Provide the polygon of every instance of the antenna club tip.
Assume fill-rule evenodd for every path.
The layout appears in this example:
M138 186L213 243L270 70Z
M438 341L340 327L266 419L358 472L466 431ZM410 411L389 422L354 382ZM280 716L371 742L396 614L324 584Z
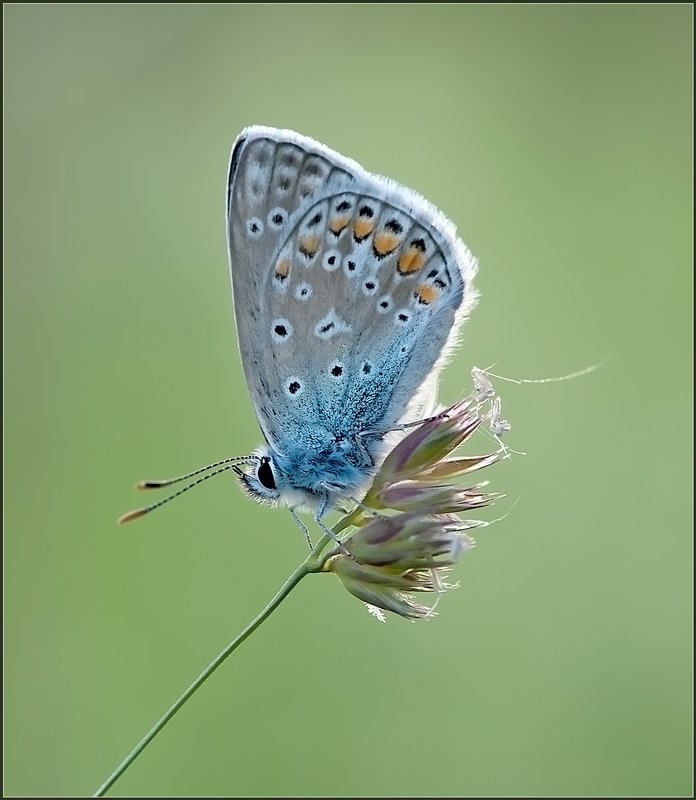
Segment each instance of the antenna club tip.
M175 481L169 480L143 480L137 482L135 486L136 490L145 490L165 487Z
M139 508L130 511L120 516L117 520L118 524L123 524L131 521L143 516L148 512L149 508Z

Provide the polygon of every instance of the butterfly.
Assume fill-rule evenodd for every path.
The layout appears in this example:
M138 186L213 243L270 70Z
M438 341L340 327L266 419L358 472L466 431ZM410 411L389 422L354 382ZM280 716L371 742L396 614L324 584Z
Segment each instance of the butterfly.
M140 488L160 487L207 472L197 483L227 469L234 469L245 492L258 502L287 505L297 520L297 510L311 510L318 524L327 511L360 494L386 456L385 437L420 417L436 389L438 375L457 338L458 330L478 298L473 282L478 264L447 217L416 192L388 178L371 173L352 160L310 138L288 130L253 125L243 130L232 146L226 196L228 247L238 341L247 387L265 443L250 456L225 459L173 480L141 482ZM170 498L124 516L129 520L165 503Z

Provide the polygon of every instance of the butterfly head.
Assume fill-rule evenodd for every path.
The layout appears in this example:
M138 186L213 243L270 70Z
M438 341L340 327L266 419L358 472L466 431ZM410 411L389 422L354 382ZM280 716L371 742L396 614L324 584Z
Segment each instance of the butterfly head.
M245 470L235 466L234 471L238 474L240 486L244 492L259 503L275 506L280 502L281 494L279 483L280 476L277 477L277 471L270 450L262 449L256 452L256 457Z
M245 470L237 466L233 468L239 477L240 487L247 495L259 503L275 507L282 503L291 507L304 510L313 510L326 493L317 487L301 486L289 478L288 466L280 456L267 447L260 447L256 451Z

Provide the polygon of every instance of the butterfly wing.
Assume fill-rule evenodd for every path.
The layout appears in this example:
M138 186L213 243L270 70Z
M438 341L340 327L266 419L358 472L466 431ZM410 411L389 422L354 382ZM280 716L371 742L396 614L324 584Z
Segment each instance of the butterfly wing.
M472 283L477 264L448 219L418 194L388 179L370 174L357 164L307 137L288 131L256 126L244 130L233 147L228 180L228 239L239 344L247 383L266 440L281 453L291 443L311 447L339 434L349 436L366 429L390 427L404 417L428 382L434 381L462 321L477 299Z

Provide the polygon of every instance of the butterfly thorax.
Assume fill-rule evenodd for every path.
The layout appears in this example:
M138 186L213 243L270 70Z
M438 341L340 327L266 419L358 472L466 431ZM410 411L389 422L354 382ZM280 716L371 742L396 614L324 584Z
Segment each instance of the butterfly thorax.
M349 495L360 489L370 477L372 465L364 450L358 447L354 440L338 435L321 446L309 447L305 444L296 444L288 446L283 453L272 453L280 490L284 485L289 489L297 489L321 497L334 493Z

